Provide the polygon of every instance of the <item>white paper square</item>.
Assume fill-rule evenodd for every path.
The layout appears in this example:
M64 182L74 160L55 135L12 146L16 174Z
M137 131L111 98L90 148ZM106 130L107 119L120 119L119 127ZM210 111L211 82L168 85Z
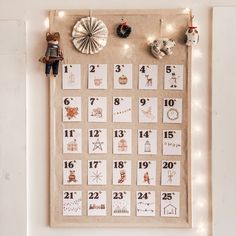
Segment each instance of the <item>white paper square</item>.
M161 184L164 185L175 186L180 185L180 161L171 161L163 160L162 163L162 173Z
M107 207L106 200L106 191L101 191L97 190L99 191L88 191L88 216L106 216L106 211Z
M107 97L89 97L88 100L88 122L106 122L107 120Z
M143 65L139 65L139 89L147 89L145 90L157 89L158 75L158 67L159 66L155 65L141 64Z
M180 130L163 130L163 155L181 155L182 153L182 131Z
M81 65L79 64L63 64L62 67L62 73L63 89L81 89Z
M158 106L157 97L142 97L140 98L139 99L139 122L142 123L153 123L157 122L158 116L157 109L158 111Z
M107 64L89 64L88 67L88 88L91 89L107 89Z
M89 160L88 163L88 185L105 185L107 182L107 161L105 160Z
M183 65L165 65L165 72L164 85L164 89L177 90L183 90Z
M157 131L155 130L138 130L138 154L147 155L153 154L157 154Z
M163 123L182 123L182 98L164 98L163 109Z
M131 196L130 191L113 191L112 194L112 216L130 216L130 200Z
M82 183L81 166L81 160L63 160L63 184L66 185L79 185Z
M137 205L136 210L136 215L139 216L155 216L155 191L137 191L136 196L136 203Z
M63 191L63 216L81 216L82 214L82 191Z
M132 89L132 64L114 64L114 89Z
M180 201L179 192L161 192L161 216L164 217L179 217L180 215Z
M88 136L89 144L88 142L89 148L89 153L92 154L107 153L107 129L89 129L88 132Z
M137 185L156 185L156 161L144 160L146 161L138 161L137 172Z
M63 153L82 153L82 130L80 129L63 129Z
M113 122L132 122L132 98L130 97L113 97Z
M77 121L81 121L81 97L63 97L63 121L71 121L69 122Z
M113 163L113 185L131 185L131 161L129 160L114 160Z
M113 132L113 154L131 154L132 152L132 130L130 129L114 129Z

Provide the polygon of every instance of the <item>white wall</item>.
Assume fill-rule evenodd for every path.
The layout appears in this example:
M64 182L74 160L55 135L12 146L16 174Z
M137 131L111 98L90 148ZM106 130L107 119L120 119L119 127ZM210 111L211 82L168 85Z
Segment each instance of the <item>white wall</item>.
M212 137L213 163L213 197L214 213L213 222L214 236L220 236L225 234L227 228L227 232L235 232L236 216L235 218L236 206L235 202L236 188L235 159L236 147L235 143L236 127L235 123L236 119L235 93L236 89L236 82L235 78L236 70L235 64L236 52L236 47L235 43L236 39L236 35L232 27L232 22L235 22L236 8L221 7L214 9L213 32L213 105L213 120L212 127L213 133ZM224 43L224 47L222 47L222 43Z
M173 0L169 1L163 0L158 1L154 0L145 1L141 0L130 1L122 0L116 0L112 1L108 0L66 0L68 1L58 0L43 1L37 0L0 0L1 5L0 10L0 19L6 18L11 19L21 19L26 21L27 25L27 72L28 76L27 83L27 127L28 141L27 145L28 173L28 236L40 236L87 235L94 235L99 236L129 234L140 236L144 234L154 235L179 236L210 235L210 225L208 221L209 214L208 209L209 189L207 172L208 168L208 99L209 59L210 37L210 29L209 25L211 12L210 7L217 5L222 5L236 4L234 0L229 1L225 0L214 0L210 1L202 0L197 1L191 0ZM43 67L37 60L44 53L45 47L45 40L44 36L45 32L44 22L48 9L95 9L99 8L104 9L126 9L145 8L149 9L156 8L184 8L189 7L193 9L198 24L200 28L201 38L200 45L196 48L193 59L193 83L192 87L193 103L193 135L192 139L193 151L193 229L186 230L178 229L169 230L165 229L57 229L49 228L49 123L48 115L49 109L49 82L44 78ZM16 225L10 234L0 229L1 236L26 236L24 232ZM19 199L18 204L25 204L24 196ZM8 189L18 186L13 183L13 186L9 184ZM18 81L17 72L15 71L15 80ZM6 225L11 225L11 221L5 221ZM24 178L21 178L22 184L24 190ZM19 165L20 170L24 171L24 168ZM1 142L4 138L0 136ZM19 152L13 151L16 155ZM4 160L8 157L3 156ZM24 153L19 156L23 157Z
M0 42L0 67L1 75L0 79L1 83L0 88L0 102L1 106L0 111L0 207L1 211L0 218L0 235L16 235L16 229L22 235L26 235L26 225L27 221L26 216L26 78L26 53L25 42L26 38L24 22L17 20L0 20L0 33L1 37ZM11 223L15 227L12 227L5 222Z

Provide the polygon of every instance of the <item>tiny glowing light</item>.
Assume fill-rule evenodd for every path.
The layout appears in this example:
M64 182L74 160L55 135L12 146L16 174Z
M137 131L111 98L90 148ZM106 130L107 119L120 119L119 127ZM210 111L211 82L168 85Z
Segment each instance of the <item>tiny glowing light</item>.
M198 75L197 74L193 75L192 79L192 83L196 85L198 85L200 83L201 79L202 78Z
M195 156L199 158L202 157L202 153L203 152L199 151L195 153Z
M190 8L186 8L182 11L185 13L189 13L190 12Z
M205 205L205 201L204 200L200 200L197 202L197 206L200 208L203 208Z
M166 31L169 32L173 32L174 30L174 29L173 25L169 24L167 24L166 27Z
M128 44L124 44L124 48L127 49L129 49L129 45Z
M152 43L154 41L154 37L150 36L147 38L148 43Z
M197 229L197 232L202 235L205 235L207 232L205 225L203 223L199 224L199 225Z
M59 17L64 17L65 13L64 11L59 11L58 14Z
M200 175L195 178L195 183L198 184L203 184L205 181L205 177L202 175Z
M194 130L194 132L199 133L201 133L202 130L200 126L199 125L195 125Z
M201 102L198 100L194 100L192 104L193 108L199 109L200 107L201 109Z
M193 58L202 58L203 55L201 51L200 50L195 48L193 51Z
M48 30L49 26L49 18L47 17L44 21L45 28L47 28Z

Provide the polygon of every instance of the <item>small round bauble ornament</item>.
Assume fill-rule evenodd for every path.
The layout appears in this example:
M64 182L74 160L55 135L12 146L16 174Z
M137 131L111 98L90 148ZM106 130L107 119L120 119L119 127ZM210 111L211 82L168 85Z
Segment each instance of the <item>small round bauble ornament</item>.
M108 30L106 26L103 21L98 19L94 17L85 17L80 20L74 25L72 33L73 40L72 41L76 49L80 52L86 54L93 54L97 53L103 49L106 45L108 36Z
M132 29L129 25L128 26L126 21L125 23L122 19L122 21L118 26L116 30L117 35L121 38L127 38L130 34L132 30Z

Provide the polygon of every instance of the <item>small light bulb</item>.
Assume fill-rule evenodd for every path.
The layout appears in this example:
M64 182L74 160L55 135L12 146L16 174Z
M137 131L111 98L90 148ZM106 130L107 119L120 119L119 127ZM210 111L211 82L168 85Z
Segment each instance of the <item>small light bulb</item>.
M200 175L195 178L195 183L198 184L203 184L205 181L205 177L202 175Z
M198 100L194 100L192 104L193 108L199 109L200 107L201 109L201 102Z
M190 8L185 8L183 11L183 13L187 13L186 14L190 12Z
M199 49L194 49L193 52L193 58L202 58L203 54L202 53Z
M127 49L129 49L129 45L128 44L124 44L124 48Z
M64 11L59 11L58 14L59 17L64 17L65 13Z
M151 36L150 35L147 39L148 44L149 43L152 43L154 40L155 39Z
M47 17L44 21L45 28L48 29L49 27L49 18Z
M166 26L166 31L169 32L173 32L174 29L173 26L174 25L168 24Z
M194 130L194 132L199 133L202 131L201 127L199 125L195 125Z
M192 79L192 83L196 85L198 85L200 83L201 79L202 78L198 75L197 74L193 75Z
M200 208L202 208L206 205L205 204L204 200L200 200L197 202L197 206Z

